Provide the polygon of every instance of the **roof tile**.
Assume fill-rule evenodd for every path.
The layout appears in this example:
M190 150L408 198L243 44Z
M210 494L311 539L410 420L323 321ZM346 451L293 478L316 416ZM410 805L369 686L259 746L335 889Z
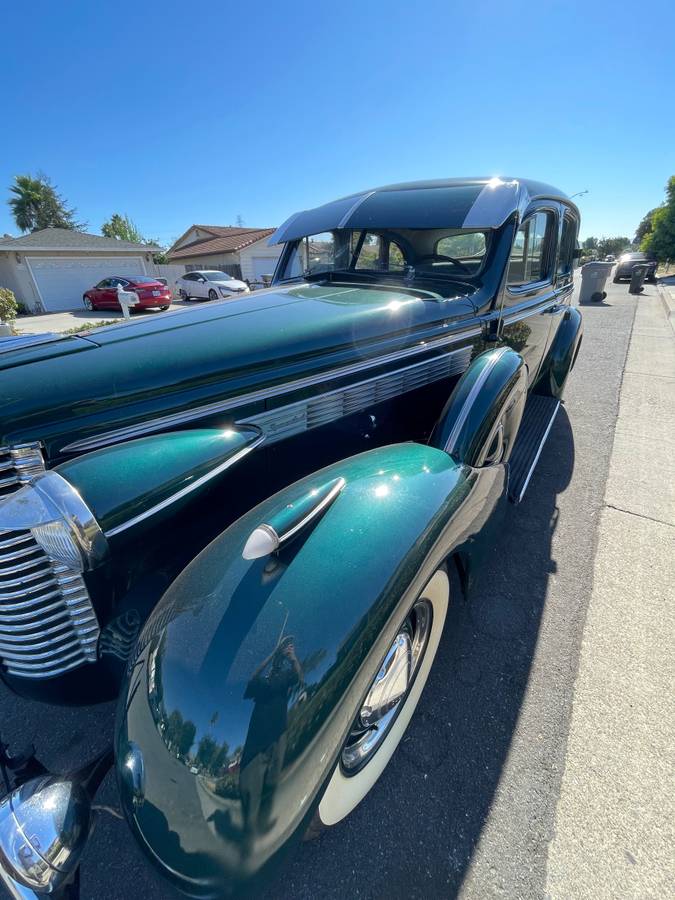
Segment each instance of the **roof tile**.
M274 233L275 228L246 228L223 226L195 225L191 227L212 233L214 237L195 241L176 250L170 250L167 255L170 260L179 259L199 255L205 255L226 252L236 252Z

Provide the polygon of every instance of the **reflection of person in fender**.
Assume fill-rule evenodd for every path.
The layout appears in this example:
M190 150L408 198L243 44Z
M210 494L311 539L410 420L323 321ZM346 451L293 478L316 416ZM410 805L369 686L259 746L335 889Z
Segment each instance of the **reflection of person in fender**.
M288 701L291 693L296 686L302 683L303 672L295 653L293 638L289 636L280 641L276 648L256 669L247 685L244 697L253 700L254 706L240 763L239 785L241 798L245 833L252 838L259 824L266 825L259 819L264 792L276 785L285 756Z

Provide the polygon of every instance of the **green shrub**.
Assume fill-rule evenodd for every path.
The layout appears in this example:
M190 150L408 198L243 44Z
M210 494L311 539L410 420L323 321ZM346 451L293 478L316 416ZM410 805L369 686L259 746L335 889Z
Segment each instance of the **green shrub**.
M0 321L10 323L16 318L18 311L17 303L14 295L12 291L8 289L0 287Z

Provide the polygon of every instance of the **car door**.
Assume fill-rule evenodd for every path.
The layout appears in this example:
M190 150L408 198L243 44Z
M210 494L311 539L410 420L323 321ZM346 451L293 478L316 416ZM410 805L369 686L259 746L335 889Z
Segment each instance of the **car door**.
M194 277L194 296L203 299L208 297L209 284L206 278L202 275L197 273L193 273Z
M109 285L109 279L103 279L91 289L90 294L92 302L95 306L105 306L105 294L106 290Z
M501 335L502 341L522 355L528 368L529 384L533 383L536 378L545 352L548 346L552 323L552 313L559 307L554 277L557 254L559 223L558 209L554 206L538 208L526 216L514 235L503 295Z

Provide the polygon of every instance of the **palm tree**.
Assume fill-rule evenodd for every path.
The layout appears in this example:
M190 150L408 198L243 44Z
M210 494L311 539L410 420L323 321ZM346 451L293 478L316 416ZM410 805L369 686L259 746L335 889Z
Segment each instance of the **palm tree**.
M18 228L22 231L34 231L51 226L82 231L86 227L86 223L80 223L75 220L76 210L69 208L46 175L39 173L36 178L26 174L15 176L15 182L9 189L15 196L8 201Z
M43 200L43 185L39 178L34 178L29 175L17 175L15 179L15 184L10 187L10 191L17 196L11 198L9 202L17 227L23 232L35 230L39 210Z

